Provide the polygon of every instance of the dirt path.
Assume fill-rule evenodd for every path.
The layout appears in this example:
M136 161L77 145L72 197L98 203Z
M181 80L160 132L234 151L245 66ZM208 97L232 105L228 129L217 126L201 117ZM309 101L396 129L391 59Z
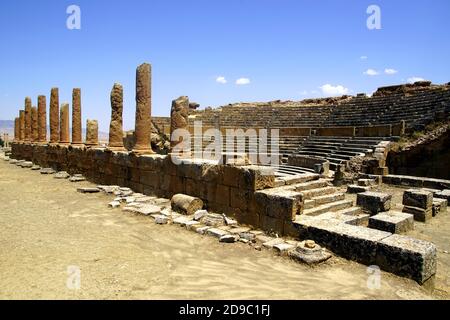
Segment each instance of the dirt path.
M265 251L257 251L244 244L221 244L214 238L201 236L174 225L159 226L153 223L150 218L123 212L119 209L108 209L107 204L112 198L102 194L86 195L75 192L76 185L9 164L0 160L0 299L233 299L382 299L443 298L432 294L412 281L382 272L380 289L367 289L367 270L365 266L335 257L325 264L312 268L299 264ZM68 289L68 266L77 266L81 272L80 289Z

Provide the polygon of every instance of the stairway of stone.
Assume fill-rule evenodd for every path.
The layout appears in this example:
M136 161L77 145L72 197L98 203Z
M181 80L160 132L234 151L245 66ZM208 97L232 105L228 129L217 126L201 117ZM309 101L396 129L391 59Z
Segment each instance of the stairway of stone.
M325 179L321 178L321 179L305 182L295 186L295 191L303 193L304 199L304 208L302 214L309 216L316 216L324 214L334 213L343 215L349 213L353 214L361 212L359 208L354 208L353 200L346 200L345 194L332 185L329 179Z
M330 168L335 171L336 165L343 164L355 157L369 155L373 153L377 145L382 141L389 140L389 138L375 137L336 137L310 136L301 144L296 152L296 154L321 157L327 159L330 163Z

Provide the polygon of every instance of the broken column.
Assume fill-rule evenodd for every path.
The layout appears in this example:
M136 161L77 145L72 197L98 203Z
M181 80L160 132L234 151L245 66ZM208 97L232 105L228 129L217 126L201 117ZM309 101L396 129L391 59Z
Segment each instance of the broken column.
M171 206L174 211L187 215L192 215L197 211L202 209L203 207L203 202L201 199L187 195L183 194L176 194L172 197L171 202Z
M79 88L75 88L73 89L72 98L72 144L75 145L81 145L82 143L82 133L81 110L81 89Z
M32 105L31 98L27 97L25 99L25 136L24 141L26 142L30 142L31 140L31 113Z
M50 143L57 144L60 138L59 133L59 93L58 88L52 88L51 90L50 103Z
M46 143L47 139L47 131L46 110L46 98L44 95L40 95L39 97L38 95L38 142L41 143Z
M24 110L20 110L19 113L19 140L20 142L24 142L25 134L25 112Z
M86 132L86 140L85 144L88 146L94 146L98 145L98 124L97 120L91 120L87 119Z
M135 131L136 143L132 151L141 154L149 154L154 153L151 147L151 67L149 63L144 63L137 68L136 75L136 110Z
M38 138L38 114L37 107L33 106L31 110L32 110L31 115L31 141L33 142L37 142Z
M123 88L121 84L115 83L112 89L110 97L111 105L111 119L109 133L109 143L108 148L119 151L121 150L125 150L123 142L123 120L122 116L123 110Z
M69 119L69 104L64 102L61 106L60 115L60 136L59 143L62 144L69 144L70 142Z
M182 140L172 141L173 137L173 133L178 129L188 130L189 101L188 96L182 96L177 99L172 101L171 112L171 128L170 132L171 136L171 151L177 146L178 152L183 151L183 156L190 156L190 141L186 141Z

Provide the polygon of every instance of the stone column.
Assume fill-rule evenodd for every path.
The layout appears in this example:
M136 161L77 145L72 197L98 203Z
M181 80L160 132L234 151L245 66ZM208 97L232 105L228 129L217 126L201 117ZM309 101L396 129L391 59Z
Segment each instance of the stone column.
M172 101L171 112L171 126L170 130L171 140L171 149L178 145L177 149L187 151L183 153L184 156L190 156L190 150L186 149L190 145L190 141L172 141L172 135L176 129L181 129L188 130L189 101L188 96L182 96L177 99Z
M41 143L46 143L47 139L47 130L46 109L46 98L44 95L40 95L39 97L38 95L38 142Z
M25 99L25 137L24 141L27 142L31 142L31 113L32 105L31 98L27 97Z
M50 103L50 143L57 144L60 138L59 133L59 92L58 88L52 88L51 90Z
M69 104L64 102L61 106L60 115L60 136L59 143L62 144L69 144L70 142L69 120Z
M86 132L86 140L85 144L89 146L97 146L98 144L98 124L97 120L91 120L87 119Z
M14 142L18 142L20 139L20 118L18 117L16 117L14 121Z
M79 88L75 88L73 89L72 100L72 144L75 145L80 145L84 142L82 142L82 138L81 105L81 89Z
M25 136L25 112L24 110L20 110L19 113L19 140L20 142L24 142Z
M109 131L109 143L108 148L112 150L116 150L118 151L125 150L123 142L123 120L122 116L123 110L123 88L121 84L115 83L112 89L110 97L111 103L111 119Z
M132 151L141 154L149 154L154 153L151 147L151 65L147 63L144 63L137 68L136 75L136 110L135 131L136 143Z
M38 112L36 107L34 106L32 107L31 118L31 141L33 142L37 142L38 140Z

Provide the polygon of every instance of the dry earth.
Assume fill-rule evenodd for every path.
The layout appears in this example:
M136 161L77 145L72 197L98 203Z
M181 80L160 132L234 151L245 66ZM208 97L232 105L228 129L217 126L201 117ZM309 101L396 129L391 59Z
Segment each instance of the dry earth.
M439 274L436 281L439 290L432 291L418 285L413 281L382 272L380 289L367 289L368 272L365 266L336 257L319 266L312 268L275 255L267 251L257 251L244 244L221 244L213 237L202 236L174 225L155 225L150 218L123 212L119 209L108 209L107 204L112 198L102 194L85 195L76 192L76 186L90 186L88 182L77 184L59 180L0 161L0 299L419 299L448 298L448 280L449 260L448 255L443 259L443 250L449 251L449 231L448 216L439 217L428 225L419 226L414 233L419 237L435 241L439 248ZM68 266L78 266L81 271L81 286L79 290L67 288Z

